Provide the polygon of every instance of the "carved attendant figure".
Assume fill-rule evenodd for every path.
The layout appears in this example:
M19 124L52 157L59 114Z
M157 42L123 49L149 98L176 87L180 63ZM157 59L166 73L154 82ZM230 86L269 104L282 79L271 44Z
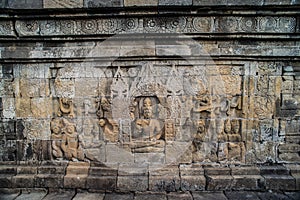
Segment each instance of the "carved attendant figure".
M73 161L82 160L84 159L83 153L79 147L78 134L75 129L75 125L74 124L69 122L65 119L63 119L63 124L64 122L65 128L64 133L62 139L62 144L61 146L65 154L66 158Z
M110 142L117 142L118 138L118 131L114 131L114 126L110 123L109 123L107 119L100 118L102 119L99 120L99 124L102 129L104 137L106 137L104 138ZM115 126L116 128L116 125Z
M63 153L61 148L62 138L61 128L61 124L59 119L53 119L50 124L51 131L52 131L51 137L52 143L52 153L55 158L59 160L61 160L63 157Z

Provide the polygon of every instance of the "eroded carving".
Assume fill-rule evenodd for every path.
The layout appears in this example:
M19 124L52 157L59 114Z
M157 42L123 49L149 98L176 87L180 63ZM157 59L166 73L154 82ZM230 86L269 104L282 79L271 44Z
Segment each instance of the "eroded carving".
M65 119L62 119L62 123L64 127L62 137L62 142L61 147L64 152L65 157L69 160L76 161L80 160L84 160L84 154L82 149L79 144L79 139L78 134L76 131L76 129L75 124L72 123Z
M61 120L59 119L53 119L51 122L50 127L52 132L51 136L52 144L52 153L55 158L61 160L59 159L63 159L63 155L62 144L62 127Z
M57 113L58 117L66 115L71 118L74 118L75 116L74 111L74 107L72 99L68 98L59 98L59 109Z
M60 160L64 158L68 159L73 161L84 160L84 155L83 150L80 145L78 133L76 132L76 128L74 123L69 122L67 119L63 118L56 118L51 121L51 127L52 135L51 133L52 145L52 153L55 158Z

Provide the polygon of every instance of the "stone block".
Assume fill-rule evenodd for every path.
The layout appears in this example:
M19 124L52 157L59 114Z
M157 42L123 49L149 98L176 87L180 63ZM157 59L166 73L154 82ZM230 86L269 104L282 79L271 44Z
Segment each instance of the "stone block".
M206 183L206 179L205 179L204 175L197 175L193 176L189 175L190 176L181 176L181 185L180 187L182 191L200 191L205 190Z
M7 7L13 9L41 9L43 6L43 0L8 0L8 4Z
M290 173L288 168L284 166L279 165L275 165L273 166L261 166L260 169L261 175L289 175Z
M192 153L190 150L190 143L184 142L173 142L166 145L166 162L167 164L176 163L191 163L192 159Z
M165 191L170 192L179 190L180 186L180 180L179 176L173 175L175 176L151 176L151 174L150 173L149 182L149 190L152 191Z
M264 5L289 5L290 4L290 0L265 0L264 3Z
M32 117L32 115L30 105L30 98L16 98L16 116L17 118L21 118Z
M70 190L72 191L66 190L62 191L57 191L59 192L55 191L55 192L50 191L46 197L42 199L45 200L54 200L52 199L61 200L69 200L73 199L73 198L75 195L75 190Z
M265 181L265 183L266 189L271 190L284 190L282 191L289 190L295 190L296 186L296 182L294 178L292 176L288 175L264 175Z
M300 192L298 191L296 192L285 192L284 194L286 195L291 199L295 200L300 199Z
M88 200L103 200L105 195L104 193L89 193L85 192L87 193L77 193L75 197L71 200L83 200L81 199Z
M105 147L103 144L101 147L89 149L85 149L85 154L86 158L91 159L89 160L95 161L102 162L102 163L106 161L105 148Z
M189 165L181 164L179 168L180 170L180 176L195 176L204 175L204 170L202 166L201 165L193 164Z
M147 191L148 187L148 176L141 176L136 175L132 176L118 176L117 183L117 189L121 191L127 191L125 192L132 191Z
M157 0L159 1L158 5L167 6L172 6L176 5L177 6L183 6L192 5L192 0Z
M109 163L134 163L134 156L131 152L127 151L124 149L113 144L107 144L106 147L106 156L107 160L105 160Z
M77 78L75 81L75 93L76 97L96 97L98 94L98 89L99 81L95 78L96 79L86 78Z
M31 166L18 166L17 169L17 174L37 174L37 167Z
M300 146L299 144L291 143L286 143L284 144L280 144L278 148L279 152L284 153L298 153L300 150Z
M5 174L0 174L0 188L8 188L12 187L13 183L12 185L12 179L13 175Z
M17 173L17 168L16 166L4 165L0 165L0 174L6 175L10 174L12 175L16 175Z
M264 179L262 176L258 175L233 175L232 189L233 188L236 190L257 190L261 189Z
M143 163L125 164L120 163L118 169L118 175L125 176L148 176L149 173L148 164Z
M206 175L207 183L207 190L230 190L232 189L233 177L228 175L208 175L207 177Z
M75 188L86 189L87 177L87 175L80 175L76 174L78 175L68 174L70 175L65 175L64 178L63 188Z
M6 8L7 6L7 0L1 0L0 3L0 8Z
M84 6L88 8L92 8L105 7L122 7L123 5L123 0L113 0L109 1L103 0L84 0Z
M0 188L0 195L1 199L6 200L16 199L20 194L20 190L18 189L6 189L6 188L4 189Z
M157 6L158 4L158 0L124 0L124 6L129 6L127 7L132 6Z
M47 79L41 79L33 78L27 79L23 78L19 78L16 82L17 87L16 90L19 91L17 95L18 95L18 97L28 98L29 97L44 97L49 96L50 93L49 88L49 83Z
M16 200L22 200L33 199L31 200L36 199L43 199L47 194L47 192L45 191L31 191L27 193L26 193L22 191L22 194L16 198L18 199Z
M43 7L46 8L82 8L83 6L83 0L43 0Z
M227 200L227 199L223 192L194 192L192 193L193 199L198 200L203 200L207 199L212 200Z
M89 175L94 176L117 176L118 172L118 170L113 168L94 166L93 166L90 168Z
M66 169L66 175L88 175L89 173L90 163L86 162L70 162L67 168Z
M65 174L65 168L64 166L60 166L50 165L48 166L39 166L38 169L38 174L42 174L46 175L49 174L47 175L51 174L56 175L61 175Z
M14 97L16 94L15 88L16 83L9 80L1 79L0 82L0 96L3 97Z
M33 188L35 185L35 176L37 175L30 175L20 174L22 175L17 175L13 177L12 178L12 184L13 182L12 187L15 188Z
M64 177L63 175L49 174L39 174L34 178L36 178L35 185L35 187L40 188L62 188L63 186Z
M15 99L13 98L9 98L3 97L2 100L2 114L3 118L10 119L14 119L16 116L16 106Z
M196 6L216 6L216 5L220 6L224 5L223 6L227 4L227 0L193 0L193 5Z
M94 189L104 191L114 191L116 189L117 185L117 177L115 176L100 176L102 177L96 176L88 176L87 179L87 185L86 187L90 189Z
M2 120L2 122L0 122L0 136L5 136L6 140L15 140L19 138L17 138L16 129L16 124L14 120L10 120L6 121Z
M164 164L165 162L165 154L163 153L135 153L134 156L134 162L137 163L142 163L159 164Z
M243 191L229 191L227 192L226 190L225 194L228 199L235 199L252 200L259 200L261 199L257 196L255 192Z
M167 199L176 200L193 200L193 199L192 195L188 192L171 192L167 194Z
M245 0L247 1L239 0L228 0L227 3L227 5L232 6L247 6L245 5L252 6L259 6L263 5L264 1L262 0Z
M133 199L138 200L154 200L152 199L159 200L167 200L167 197L165 193L151 192L143 192L141 193L137 193L135 194L135 198Z
M230 175L231 173L231 169L229 167L225 168L211 167L206 167L205 169L204 167L205 173L205 175Z
M260 171L259 167L253 166L241 166L237 167L231 167L231 174L234 175L260 175Z
M48 98L31 98L30 105L31 111L31 115L36 118L49 118L51 117L53 112L52 107L52 99Z
M161 44L157 44L155 48L156 52L156 56L191 56L192 54L192 52L189 46L187 45L170 45L164 44L166 45Z

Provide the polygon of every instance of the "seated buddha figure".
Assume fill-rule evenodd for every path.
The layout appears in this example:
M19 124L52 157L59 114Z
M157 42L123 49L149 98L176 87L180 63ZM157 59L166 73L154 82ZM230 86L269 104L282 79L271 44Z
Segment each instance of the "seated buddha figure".
M151 98L147 97L143 100L142 105L141 114L142 118L138 118L133 121L133 127L132 140L134 141L133 146L135 150L135 152L151 152L155 151L156 152L161 150L161 147L165 146L164 145L164 141L162 140L163 132L163 127L158 119L154 119L153 110L153 104Z

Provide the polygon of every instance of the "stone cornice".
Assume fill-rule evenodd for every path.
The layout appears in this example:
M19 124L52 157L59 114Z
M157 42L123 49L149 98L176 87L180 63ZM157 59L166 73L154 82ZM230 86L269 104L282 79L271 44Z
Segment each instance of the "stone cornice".
M49 37L82 36L105 35L125 34L132 33L140 34L151 33L161 33L159 34L170 33L208 35L214 35L223 34L227 35L238 34L257 35L253 37L259 38L263 35L268 34L299 34L299 24L296 16L259 16L255 15L253 16L178 16L172 17L168 16L154 17L142 17L128 16L109 18L100 17L86 18L75 17L62 19L63 18L55 18L41 19L37 18L31 19L13 19L5 18L0 21L0 37Z

